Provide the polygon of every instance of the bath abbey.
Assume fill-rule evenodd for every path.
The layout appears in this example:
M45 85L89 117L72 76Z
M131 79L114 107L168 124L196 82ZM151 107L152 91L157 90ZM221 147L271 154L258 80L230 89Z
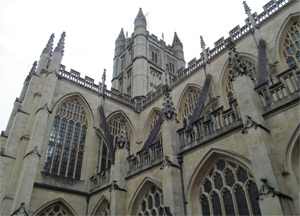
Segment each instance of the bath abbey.
M97 83L89 76L82 77L80 73L61 64L64 53L66 33L62 33L58 41L54 43L54 34L45 39L45 46L38 61L24 73L24 83L21 93L15 100L7 126L1 133L1 179L1 215L133 215L144 216L155 215L299 215L300 192L299 187L300 99L300 0L271 0L264 5L261 14L251 11L251 6L244 1L240 8L245 11L245 25L229 28L229 37L217 39L213 48L206 47L205 38L199 35L199 43L194 46L202 48L199 57L186 61L184 54L184 41L180 41L181 32L176 32L170 45L147 30L147 22L141 7L137 12L132 33L128 35L121 29L116 38L112 69L103 70L101 82ZM112 80L106 81L107 72L112 74Z

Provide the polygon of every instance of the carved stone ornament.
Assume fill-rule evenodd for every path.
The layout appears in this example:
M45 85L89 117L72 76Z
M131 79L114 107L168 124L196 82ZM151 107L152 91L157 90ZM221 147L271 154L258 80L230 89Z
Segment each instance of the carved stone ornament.
M229 71L230 76L230 80L233 81L234 81L235 77L240 76L241 74L241 76L245 75L249 75L249 71L248 71L246 66L244 62L240 57L238 52L237 52L235 47L234 46L230 49L229 54L229 63L230 73Z
M252 128L253 126L255 130L256 129L259 127L263 129L268 132L269 132L271 131L262 125L254 121L250 116L246 115L244 119L244 128L241 133L244 134L248 133L248 129Z
M162 170L166 167L169 167L174 164L173 163L170 159L169 156L165 155L163 159L163 161L162 165L160 169Z
M23 203L25 202L21 203L20 207L11 214L10 216L29 216L29 215L26 210L25 207L25 203Z
M36 112L36 115L39 111L43 110L47 111L50 115L52 112L49 108L48 106L48 102L47 104L46 102L44 106L39 108Z
M274 187L270 186L270 184L269 184L267 179L266 178L262 178L261 180L262 184L261 188L259 190L259 194L258 198L261 200L263 200L263 197L269 194L272 194L272 197L276 196L292 200L293 198L287 195L275 190Z
M175 111L174 104L172 101L172 98L168 92L167 92L164 97L163 110L163 120L176 120L174 121L178 122L177 117L177 115Z
M33 150L26 154L23 159L24 159L28 156L31 155L35 155L39 158L41 158L41 154L40 156L38 149L38 146L35 146Z
M123 118L120 123L120 130L117 140L117 147L120 149L124 148L129 149L129 142L126 130L126 122Z

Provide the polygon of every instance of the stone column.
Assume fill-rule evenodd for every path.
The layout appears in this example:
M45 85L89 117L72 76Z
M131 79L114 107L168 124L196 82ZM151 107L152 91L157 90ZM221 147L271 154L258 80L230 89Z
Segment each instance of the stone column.
M163 119L161 128L162 132L163 146L164 159L162 167L161 167L163 175L163 198L164 206L170 208L170 213L173 215L184 215L183 197L181 187L180 167L179 167L177 159L180 143L180 138L176 131L177 131L178 127L178 123L176 114L172 100L168 92L164 98Z
M112 180L110 192L111 192L111 202L110 206L111 211L111 215L126 215L126 183L125 176L127 176L127 173L129 169L129 165L127 159L129 155L129 143L125 128L126 122L127 121L121 120L120 127L120 131L117 140L115 154L115 162L112 168Z

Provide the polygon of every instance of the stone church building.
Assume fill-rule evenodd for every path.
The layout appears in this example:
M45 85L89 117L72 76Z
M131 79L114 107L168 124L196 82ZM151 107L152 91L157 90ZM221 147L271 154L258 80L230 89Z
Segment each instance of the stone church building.
M107 88L106 73L104 69L101 83L96 83L88 76L83 77L75 70L66 71L62 61L66 34L62 33L57 45L53 47L54 35L51 36L39 59L33 66L26 78L20 96L16 98L6 129L1 134L1 215L189 215L299 215L299 148L300 126L299 121L300 55L300 0L272 0L263 6L264 10L261 14L253 13L247 3L243 3L246 14L244 26L237 26L230 31L228 39L223 37L216 41L212 49L206 47L204 38L200 37L199 45L203 49L199 57L186 62L180 32L175 33L172 44L168 45L161 39L147 31L147 22L141 8L134 21L134 31L129 37L121 29L115 43L114 63L111 90Z

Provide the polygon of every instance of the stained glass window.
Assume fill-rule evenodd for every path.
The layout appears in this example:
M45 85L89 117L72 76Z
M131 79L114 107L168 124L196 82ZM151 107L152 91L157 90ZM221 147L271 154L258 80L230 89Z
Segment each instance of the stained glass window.
M139 213L137 214L143 216L150 215L164 215L163 205L162 190L156 186L154 184L149 190L142 200L139 209Z
M287 64L288 64L289 67L292 67L296 65L299 67L300 67L300 21L296 19L297 20L293 21L285 35L283 47L283 54Z
M45 159L44 167L43 172L49 173L66 177L80 179L83 157L85 143L87 130L87 120L85 111L82 105L77 98L72 98L63 102L57 110L54 120L52 129L50 135L48 147Z
M63 216L72 215L72 214L68 209L68 208L64 206L64 205L59 202L57 203L52 205L45 208L40 212L36 215L41 216Z
M194 89L189 89L185 94L184 99L183 97L183 102L181 106L182 112L182 122L186 122L186 124L188 124L190 119L193 114L200 95L200 90Z
M257 187L252 175L246 168L241 165L231 161L224 159L218 159L209 167L209 171L205 177L200 187L200 193L199 197L201 210L203 215L209 215L213 213L215 215L249 215L249 212L253 212L253 214L257 215L261 215L259 204L257 200L258 192Z

